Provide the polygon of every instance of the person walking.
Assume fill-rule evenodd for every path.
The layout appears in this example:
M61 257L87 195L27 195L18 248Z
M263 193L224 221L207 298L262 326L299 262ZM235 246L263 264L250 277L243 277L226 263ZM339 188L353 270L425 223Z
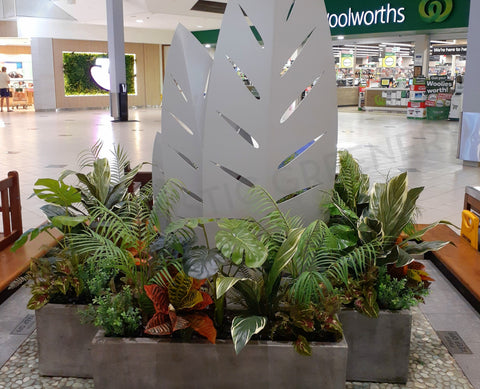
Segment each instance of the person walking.
M3 112L4 99L6 99L6 102L7 112L11 112L14 110L10 110L9 105L9 88L10 78L6 72L6 67L2 67L0 75L0 102L1 112Z

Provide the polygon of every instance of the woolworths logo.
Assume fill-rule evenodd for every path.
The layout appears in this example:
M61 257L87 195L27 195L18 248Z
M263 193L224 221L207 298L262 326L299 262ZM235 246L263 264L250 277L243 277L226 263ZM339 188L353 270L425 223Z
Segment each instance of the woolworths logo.
M453 0L421 0L419 6L419 12L422 19L423 20L428 23L434 23L432 22L440 23L446 20L450 15L452 11L453 7Z
M342 13L328 13L327 16L330 28L342 27L340 28L349 27L362 26L381 25L395 23L400 24L405 22L405 7L395 8L388 3L386 5L382 5L380 8L372 10L355 10L350 7L348 10Z

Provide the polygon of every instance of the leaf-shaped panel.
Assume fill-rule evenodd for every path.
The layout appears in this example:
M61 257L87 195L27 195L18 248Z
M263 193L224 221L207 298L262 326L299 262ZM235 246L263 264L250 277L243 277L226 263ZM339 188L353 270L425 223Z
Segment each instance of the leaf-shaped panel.
M193 217L202 215L202 145L205 108L205 92L212 61L211 57L206 50L193 35L183 26L179 25L174 35L170 49L165 73L162 109L162 131L155 143L153 160L155 164L154 169L163 169L163 176L156 172L155 179L158 175L158 180L165 180L169 178L176 178L184 182L185 188L175 210L176 215Z
M254 184L264 186L276 199L291 198L282 204L282 208L295 210L309 221L320 216L319 204L324 196L323 192L332 188L335 172L337 129L337 111L334 66L331 53L331 40L324 3L314 0L295 1L284 0L229 0L222 24L210 78L205 122L203 162L203 196L205 217L244 217L250 208L246 196L249 187L217 167L224 166ZM257 98L241 82L232 64L224 58L234 59L235 64L249 79L246 84L252 83L261 98ZM309 145L302 155L278 170L279 163L302 148ZM231 128L231 123L255 140L259 147L254 147ZM263 40L261 46L252 36L251 26L245 22L246 13ZM287 72L282 71L294 52L294 63ZM309 143L323 134L313 145ZM285 115L288 109L292 109L291 115ZM300 195L288 196L303 191Z

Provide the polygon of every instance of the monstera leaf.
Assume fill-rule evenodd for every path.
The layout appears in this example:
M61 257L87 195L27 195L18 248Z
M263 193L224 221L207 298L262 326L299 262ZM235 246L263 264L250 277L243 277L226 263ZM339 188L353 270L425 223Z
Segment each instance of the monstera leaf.
M183 267L185 272L191 277L198 279L205 279L215 275L218 271L220 266L226 262L225 258L215 249L208 249L204 247L194 248L186 252L183 258Z
M248 223L238 223L234 220L221 220L218 224L221 229L217 233L215 237L217 247L226 258L230 258L237 265L241 264L244 259L246 266L253 268L259 267L267 260L268 251L266 247L250 229Z
M63 181L45 178L44 179L40 179L35 182L34 193L41 199L51 204L59 205L59 206L67 208L81 201L81 193L72 186L65 184Z

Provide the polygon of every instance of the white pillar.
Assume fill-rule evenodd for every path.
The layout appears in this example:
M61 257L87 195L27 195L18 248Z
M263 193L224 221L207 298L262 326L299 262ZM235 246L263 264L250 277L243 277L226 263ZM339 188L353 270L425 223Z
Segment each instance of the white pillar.
M429 64L430 56L430 39L429 35L418 35L415 39L415 59L420 55L422 59L422 74L427 77L428 75ZM416 60L413 65L418 66Z
M124 41L123 0L106 0L108 40L108 54L110 62L110 104L111 116L116 120L120 119L120 107L119 102L120 84L126 84L125 56Z
M31 44L32 66L35 98L34 105L36 111L41 111L56 110L56 91L55 87L53 42L51 38L31 38Z
M463 109L460 134L459 147L459 158L468 162L480 162L480 79L478 76L478 70L480 66L480 39L477 38L480 36L480 1L470 1L470 12L468 34L468 46L464 87Z

